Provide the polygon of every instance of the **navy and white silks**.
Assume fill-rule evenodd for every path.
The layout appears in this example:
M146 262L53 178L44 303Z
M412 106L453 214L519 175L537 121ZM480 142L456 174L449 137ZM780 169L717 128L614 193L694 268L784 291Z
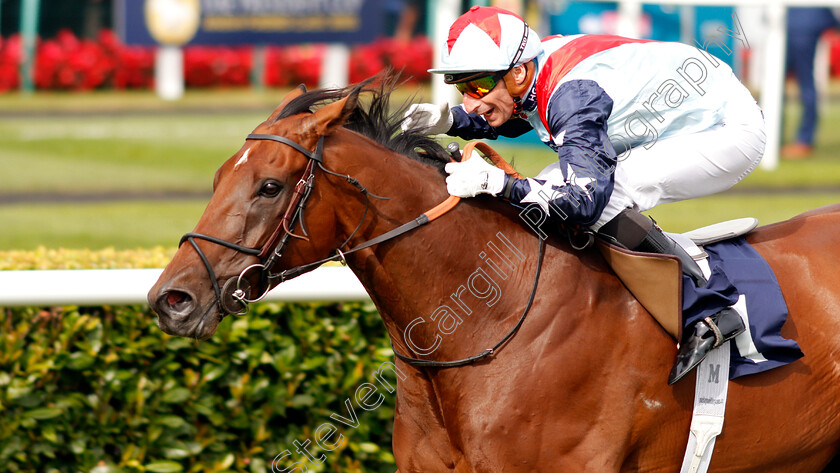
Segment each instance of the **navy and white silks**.
M537 72L523 103L523 114L499 127L491 127L482 116L467 114L462 105L453 108L454 123L447 134L468 139L494 139L499 136L516 137L533 128L542 141L558 153L558 161L545 168L538 176L513 182L510 203L523 207L536 202L552 219L597 229L627 207L643 212L661 203L674 202L720 192L736 184L755 168L763 155L765 140L763 116L752 96L724 62L697 48L679 43L647 41L604 35L550 36L543 40L544 51L536 58Z

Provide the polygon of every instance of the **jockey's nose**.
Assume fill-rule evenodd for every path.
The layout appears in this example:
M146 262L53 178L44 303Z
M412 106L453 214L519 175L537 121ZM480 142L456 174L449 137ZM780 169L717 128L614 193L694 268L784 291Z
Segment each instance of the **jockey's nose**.
M480 99L475 98L467 94L463 94L463 102L464 108L467 113L473 113L481 104Z

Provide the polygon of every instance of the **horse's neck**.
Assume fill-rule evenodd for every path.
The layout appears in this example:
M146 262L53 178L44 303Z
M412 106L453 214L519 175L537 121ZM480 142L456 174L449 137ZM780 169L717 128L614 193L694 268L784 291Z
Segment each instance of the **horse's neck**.
M537 267L539 238L518 219L515 209L489 197L463 200L450 212L426 225L349 258L350 265L375 302L396 345L404 350L413 342L413 347L428 348L440 344L432 358L443 359L473 355L474 345L485 349L488 342L507 331L520 315L533 285ZM397 156L388 163L387 177L368 175L359 180L371 183L371 192L388 195L389 201L373 201L369 223L355 236L351 246L384 233L402 223L409 222L448 197L443 177L436 169ZM551 247L552 267L566 266L571 275L585 273L577 270L581 265L576 255ZM562 299L563 287L558 287L551 295ZM348 218L345 228L354 227L358 222Z

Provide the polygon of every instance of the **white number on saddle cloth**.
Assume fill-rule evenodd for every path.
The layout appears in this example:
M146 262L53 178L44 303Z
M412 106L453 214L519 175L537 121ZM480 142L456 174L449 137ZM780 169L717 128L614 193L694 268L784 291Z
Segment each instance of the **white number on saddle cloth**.
M745 295L741 294L737 302L733 307L741 317L744 323L746 330L741 334L735 337L734 341L740 355L756 363L764 362L768 361L758 350L754 343L752 334L750 328L748 311L747 310Z

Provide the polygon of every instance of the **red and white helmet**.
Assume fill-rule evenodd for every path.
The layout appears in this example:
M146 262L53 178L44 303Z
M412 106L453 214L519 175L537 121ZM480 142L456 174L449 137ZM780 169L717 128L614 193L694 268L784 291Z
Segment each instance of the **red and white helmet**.
M522 18L508 11L499 8L474 6L467 12L459 17L450 27L447 41L443 46L441 67L430 69L431 73L453 74L458 75L469 72L494 71L507 70L515 66L530 61L542 51L542 47L539 36L527 24Z

